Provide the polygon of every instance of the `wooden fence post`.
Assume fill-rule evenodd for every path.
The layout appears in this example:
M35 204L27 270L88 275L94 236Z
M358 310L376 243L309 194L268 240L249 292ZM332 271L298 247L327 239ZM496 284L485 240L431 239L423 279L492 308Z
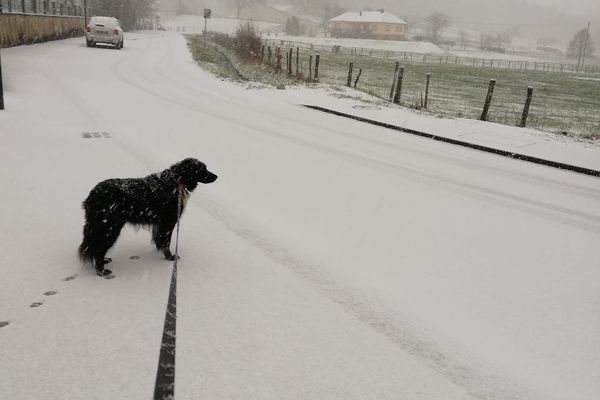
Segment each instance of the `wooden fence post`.
M297 47L296 50L296 75L299 76L299 47Z
M529 108L532 100L533 90L534 90L532 86L528 86L527 91L527 96L526 101L524 105L521 121L519 126L521 127L525 127L529 111Z
M396 62L395 64L395 68L393 76L393 80L389 96L389 101L391 102L393 99L395 88L396 83L399 69L400 65L399 62Z
M425 98L424 103L424 108L427 109L428 107L429 88L430 82L430 73L427 73L426 80Z
M272 50L271 46L268 46L268 66L271 67L272 63Z
M313 82L318 82L319 80L319 72L320 60L320 56L321 55L317 54L315 56L315 70Z
M354 88L356 88L357 84L362 73L362 67L361 69L360 67L359 72L354 82Z
M290 75L289 74L290 68L290 53L289 53L286 48L286 74Z
M485 121L487 121L487 116L491 102L493 95L494 88L496 83L496 80L492 79L489 84L488 90L484 106L480 119L480 120Z
M312 78L312 55L310 55L309 58L309 72L307 77L307 81L310 82Z
M265 47L263 44L261 47L261 59L260 57L261 64L264 64L265 48Z
M394 104L400 104L401 93L402 87L404 70L405 66L401 66L399 70L398 79L396 87L396 89L393 101Z
M350 62L349 65L348 75L347 80L347 86L350 87L351 87L352 81L353 63L354 62Z
M281 49L280 47L276 47L276 68L275 66L276 72L280 72L282 69L282 58Z

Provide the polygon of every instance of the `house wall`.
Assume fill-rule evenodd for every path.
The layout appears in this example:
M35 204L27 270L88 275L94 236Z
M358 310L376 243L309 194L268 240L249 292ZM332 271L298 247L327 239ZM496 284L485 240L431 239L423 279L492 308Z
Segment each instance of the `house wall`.
M342 21L336 21L331 23L330 28L332 36L337 37L364 38L386 40L406 40L407 36L407 26L403 24L377 23L350 22Z
M59 39L78 36L82 36L84 31L84 17L70 16L39 15L29 14L0 14L0 47L7 47Z

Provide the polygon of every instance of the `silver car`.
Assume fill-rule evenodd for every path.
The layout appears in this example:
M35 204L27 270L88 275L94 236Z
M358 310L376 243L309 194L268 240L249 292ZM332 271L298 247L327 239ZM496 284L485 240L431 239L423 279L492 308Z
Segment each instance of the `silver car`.
M113 45L118 49L123 48L124 43L123 32L118 19L112 17L98 16L93 16L90 20L86 28L85 37L86 35L86 43L88 47L92 47L98 44Z

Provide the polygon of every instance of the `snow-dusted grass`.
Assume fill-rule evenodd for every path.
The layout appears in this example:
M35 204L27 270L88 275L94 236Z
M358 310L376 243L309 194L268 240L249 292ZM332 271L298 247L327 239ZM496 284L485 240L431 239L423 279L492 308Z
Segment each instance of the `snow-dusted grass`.
M550 132L570 134L586 138L598 139L600 134L600 82L592 79L582 80L572 74L560 73L547 73L539 71L480 68L441 63L425 64L400 58L400 63L405 66L401 103L408 107L419 107L425 94L426 74L431 73L428 110L435 115L447 117L460 117L478 119L481 115L490 79L496 79L496 86L488 120L508 125L516 125L520 120L528 86L535 87L527 125L534 128ZM389 99L395 66L395 60L321 52L320 81L342 85L347 83L349 63L354 62L352 84L353 86L361 68L363 70L355 87L384 99ZM308 56L314 53L302 49L302 70L307 72Z

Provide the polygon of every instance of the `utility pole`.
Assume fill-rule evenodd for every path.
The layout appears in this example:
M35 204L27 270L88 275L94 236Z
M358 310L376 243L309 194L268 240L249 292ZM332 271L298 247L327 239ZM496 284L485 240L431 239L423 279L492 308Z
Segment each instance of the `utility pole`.
M87 27L87 0L85 0L83 1L84 13L84 29L88 28Z
M587 47L588 37L589 39L590 22L588 21L587 29L586 32L586 36L584 40L583 50L581 60L581 69L583 69L584 65L585 58L585 54Z

